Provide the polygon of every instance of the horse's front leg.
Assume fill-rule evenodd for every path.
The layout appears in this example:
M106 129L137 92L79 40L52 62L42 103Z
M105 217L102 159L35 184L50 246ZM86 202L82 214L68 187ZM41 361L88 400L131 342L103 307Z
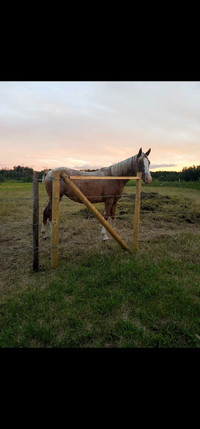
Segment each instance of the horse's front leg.
M102 233L103 241L105 241L109 239L109 238L106 233L106 229L103 225L102 227L101 232Z

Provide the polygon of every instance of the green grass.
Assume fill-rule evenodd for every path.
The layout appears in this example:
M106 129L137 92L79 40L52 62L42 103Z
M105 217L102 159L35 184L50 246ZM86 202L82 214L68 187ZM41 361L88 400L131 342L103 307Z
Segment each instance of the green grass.
M80 266L72 262L67 266L63 266L53 273L47 273L29 274L31 282L35 276L35 285L28 290L2 302L1 309L1 328L0 347L200 347L200 315L199 311L200 299L199 277L200 273L200 264L196 265L190 263L180 266L180 263L169 258L163 258L159 261L149 260L141 255L136 258L132 255L122 255L118 252L114 255L93 255L84 258Z
M83 205L68 205L70 216L64 215L65 204L61 209L59 256L59 266L57 270L51 270L48 250L51 244L41 241L40 270L34 274L31 265L32 261L31 254L26 255L26 244L32 240L31 230L20 227L22 221L27 222L27 215L31 223L32 209L31 199L19 207L8 201L0 205L0 213L3 236L1 259L0 348L21 347L98 348L136 348L141 347L152 348L200 348L200 236L199 223L200 203L198 190L143 186L142 190L144 194L141 203L141 227L138 254L130 254L123 252L113 240L103 244L98 236L100 229L92 218L88 220ZM0 198L31 197L32 189L31 184L21 183L13 184L3 183L0 187ZM123 211L128 217L133 203L130 197L127 202L119 202L118 214L122 213L117 222L117 226L131 236L132 226L123 217ZM10 211L9 224L14 228L14 239L7 242L10 232L2 227L8 223L7 217ZM42 184L40 184L40 214L47 200ZM85 239L95 237L96 241L90 242ZM4 250L9 252L6 257L2 258ZM127 194L132 193L131 187L127 187ZM81 211L76 220L77 207ZM18 239L22 244L17 248Z

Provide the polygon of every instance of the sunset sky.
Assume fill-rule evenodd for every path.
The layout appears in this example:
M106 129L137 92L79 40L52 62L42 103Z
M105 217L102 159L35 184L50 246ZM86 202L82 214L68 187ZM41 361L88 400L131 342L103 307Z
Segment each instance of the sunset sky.
M27 166L39 171L48 168L63 166L78 169L91 168L98 168L111 165L137 154L141 146L145 152L151 147L150 158L152 171L161 170L168 170L181 171L184 166L200 165L200 82L190 81L58 81L12 81L8 82L0 81L0 168L11 168L18 165Z

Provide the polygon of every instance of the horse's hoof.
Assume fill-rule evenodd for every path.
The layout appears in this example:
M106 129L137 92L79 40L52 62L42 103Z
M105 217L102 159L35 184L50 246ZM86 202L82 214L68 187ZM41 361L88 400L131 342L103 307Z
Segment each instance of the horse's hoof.
M104 242L110 239L106 236L104 236L103 239Z
M50 237L43 232L42 234L41 232L41 237L46 240L46 239Z

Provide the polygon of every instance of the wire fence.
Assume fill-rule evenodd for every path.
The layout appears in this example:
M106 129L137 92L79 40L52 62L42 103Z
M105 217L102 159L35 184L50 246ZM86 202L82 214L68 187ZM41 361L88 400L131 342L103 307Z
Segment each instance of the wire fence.
M10 207L13 205L17 212L13 223L13 215L9 216L0 216L0 244L1 248L0 261L5 257L7 266L12 261L22 259L22 264L32 264L33 246L33 230L34 226L39 227L39 232L41 237L40 227L42 223L41 212L45 207L47 202L40 201L40 218L39 222L32 222L32 205L33 195L20 197L0 197L0 211L3 204ZM159 221L159 216L170 215L174 216L181 221L181 217L186 217L188 222L200 222L200 214L197 209L186 205L182 207L182 212L176 208L169 208L163 205L159 210L159 204L155 207L151 207L147 205L143 208L143 198L141 195L141 204L140 211L141 219L146 218L146 219L154 217L154 220ZM116 221L129 221L132 225L134 213L135 194L125 193L121 195L107 195L103 198L119 198L115 217ZM83 204L81 209L77 209L77 205L71 210L72 206L61 204L60 215L62 218L60 224L62 228L65 224L65 216L66 218L66 230L67 228L67 219L80 219L80 226L83 221L83 209L86 214L84 218L90 221L93 216ZM50 240L44 240L40 239L39 245L35 246L35 250L39 250L41 255L45 255L50 259L51 245ZM25 217L20 215L20 208L25 207L27 202L31 202L28 208L28 213L25 220L21 220ZM90 200L100 196L94 195L89 195ZM88 237L92 234L91 228L88 228ZM77 198L70 197L72 204ZM127 202L129 206L128 214L126 212ZM42 179L38 179L38 182L42 182ZM29 221L25 221L29 215ZM99 225L97 220L94 221ZM46 195L46 200L49 200ZM86 230L82 232L86 233Z
M0 211L1 213L2 204L7 206L9 211L14 208L18 210L18 213L13 216L0 216L0 238L1 254L0 259L2 263L2 258L6 258L7 266L13 260L20 259L20 255L22 256L23 264L27 263L32 264L33 246L33 227L35 226L39 227L40 238L41 236L40 227L41 229L42 219L34 223L32 220L32 205L33 195L22 197L0 197ZM76 212L71 212L68 205L62 204L62 208L60 212L62 219L65 215L69 220L70 215L73 220L75 215L82 222L81 212L82 208L78 210L76 205L74 208ZM42 240L41 237L39 245L35 247L35 250L39 250L42 255L46 254L46 256L50 257L51 245L50 240ZM26 217L29 217L30 221L22 220L19 209L24 207L25 209L27 201L30 202L28 213ZM87 208L84 207L84 211L88 212L88 220L90 220L90 213ZM122 194L121 199L125 201L126 196ZM76 198L71 197L72 205ZM46 204L42 204L42 210L45 208ZM104 197L107 198L111 198L111 194ZM97 198L97 196L92 196L92 198ZM5 259L3 264L5 266ZM14 216L14 222L12 221Z

